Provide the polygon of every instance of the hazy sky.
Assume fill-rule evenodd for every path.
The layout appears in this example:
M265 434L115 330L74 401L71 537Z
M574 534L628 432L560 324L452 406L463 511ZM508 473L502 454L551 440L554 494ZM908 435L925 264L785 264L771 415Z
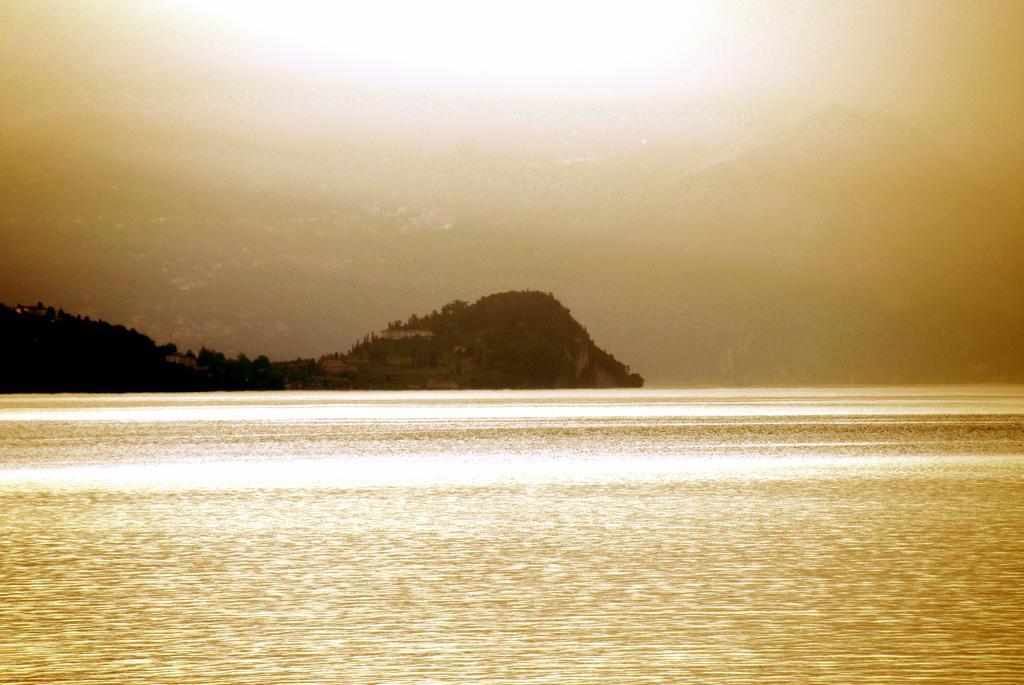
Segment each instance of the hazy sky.
M461 0L340 3L312 0L232 0L6 1L0 7L0 89L8 90L4 109L40 107L41 102L96 105L129 94L166 105L197 95L203 98L255 97L285 80L308 98L328 98L337 91L403 94L423 99L464 97L518 101L625 103L720 101L754 108L794 103L836 103L880 109L912 119L957 143L988 147L1000 136L1020 137L1024 74L1024 4L1011 0L864 2L678 2L642 0L612 3L538 1L481 3Z

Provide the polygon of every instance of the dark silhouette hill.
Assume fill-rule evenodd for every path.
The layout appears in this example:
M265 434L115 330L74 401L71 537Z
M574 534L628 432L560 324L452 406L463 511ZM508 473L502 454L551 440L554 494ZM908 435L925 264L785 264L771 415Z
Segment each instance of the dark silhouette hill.
M552 294L535 291L511 291L485 296L473 303L455 300L428 314L391 322L386 329L365 336L344 355L334 354L323 357L315 369L298 361L280 365L291 387L424 388L560 388L641 387L644 379L595 344L585 329Z

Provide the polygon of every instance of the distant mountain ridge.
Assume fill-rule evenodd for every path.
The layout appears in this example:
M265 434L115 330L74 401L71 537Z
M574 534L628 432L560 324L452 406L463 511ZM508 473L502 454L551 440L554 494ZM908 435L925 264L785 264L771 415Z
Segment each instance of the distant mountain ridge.
M692 360L681 360L679 375L714 383L857 383L1018 381L1024 378L1024 367L1015 342L1024 331L1024 289L1019 274L1019 256L1024 250L1024 226L999 195L989 191L923 132L904 122L878 113L835 106L775 130L733 158L687 175L662 188L660 208L633 235L643 245L678 254L681 273L697 273L703 298L679 297L678 315L660 320L663 335L673 340L689 338Z

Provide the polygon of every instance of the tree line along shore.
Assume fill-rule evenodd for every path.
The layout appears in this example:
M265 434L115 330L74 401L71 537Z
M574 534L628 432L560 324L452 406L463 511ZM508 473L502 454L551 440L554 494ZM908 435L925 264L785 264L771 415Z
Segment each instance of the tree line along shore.
M552 294L534 291L512 291L484 296L474 303L455 300L426 315L393 321L385 328L361 337L345 352L331 352L316 358L272 362L264 355L251 358L241 353L233 357L211 349L181 352L174 343L159 345L140 331L43 305L0 306L0 392L188 392L217 390L547 388L641 387L644 379L595 344L586 330Z

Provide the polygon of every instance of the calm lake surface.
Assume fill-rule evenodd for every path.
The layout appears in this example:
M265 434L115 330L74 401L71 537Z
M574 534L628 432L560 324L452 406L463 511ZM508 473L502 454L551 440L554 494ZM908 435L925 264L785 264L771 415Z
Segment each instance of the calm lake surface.
M814 683L1024 683L1024 387L817 390L320 393L0 397L0 683Z

